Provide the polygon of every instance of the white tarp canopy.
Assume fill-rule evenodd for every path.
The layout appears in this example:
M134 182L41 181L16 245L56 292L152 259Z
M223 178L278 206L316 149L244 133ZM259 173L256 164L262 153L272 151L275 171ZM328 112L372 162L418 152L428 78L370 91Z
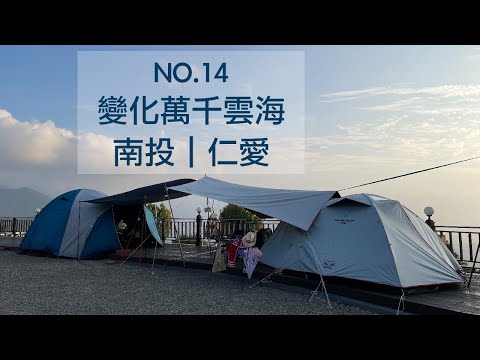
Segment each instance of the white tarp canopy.
M315 218L324 205L331 199L339 196L338 192L334 191L318 191L275 189L240 185L214 179L206 176L201 179L187 184L171 187L170 189L204 197L209 197L221 201L236 205L276 218L306 231L310 228Z

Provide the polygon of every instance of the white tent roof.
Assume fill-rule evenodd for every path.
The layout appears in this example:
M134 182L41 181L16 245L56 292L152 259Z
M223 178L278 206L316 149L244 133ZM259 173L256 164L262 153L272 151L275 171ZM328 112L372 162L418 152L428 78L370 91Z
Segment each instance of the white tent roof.
M316 191L275 189L247 186L235 184L215 179L205 176L204 178L187 184L171 187L170 189L205 197L209 197L214 199L236 205L276 218L306 231L309 229L315 218L327 201L334 197L340 197L337 191Z

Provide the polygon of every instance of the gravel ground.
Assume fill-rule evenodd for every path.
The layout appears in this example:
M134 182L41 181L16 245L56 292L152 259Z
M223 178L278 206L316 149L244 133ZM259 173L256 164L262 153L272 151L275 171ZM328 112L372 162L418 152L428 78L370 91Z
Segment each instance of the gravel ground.
M287 291L273 288L257 286L251 289L245 287L242 292L242 279L237 276L230 276L223 274L212 274L207 271L168 267L155 269L152 274L151 268L129 263L123 264L108 264L106 260L81 261L20 255L12 251L0 251L0 314L192 314L275 314L366 315L374 313L363 309L339 303L332 302L333 309L329 309L325 300L320 299L309 302L309 291Z

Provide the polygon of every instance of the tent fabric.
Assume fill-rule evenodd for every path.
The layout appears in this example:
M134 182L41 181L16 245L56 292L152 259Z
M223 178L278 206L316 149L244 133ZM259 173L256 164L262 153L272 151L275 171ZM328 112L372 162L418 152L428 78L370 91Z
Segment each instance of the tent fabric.
M457 272L461 267L442 244L438 236L415 215L397 201L365 194L344 197L352 201L330 201L320 212L308 232L299 229L282 222L262 248L263 255L260 261L272 267L317 273L328 276L336 276L355 279L404 288L445 283L463 283L465 279Z
M81 253L97 219L103 212L108 211L111 207L104 204L93 204L85 202L86 201L99 198L105 196L105 194L89 189L82 189L77 195L73 204L72 205L58 256L77 258L79 257Z
M88 201L92 203L102 203L114 205L142 205L146 203L151 203L158 202L170 199L170 200L186 196L188 196L188 194L178 191L169 189L175 186L190 183L196 181L193 179L184 178L139 188L126 192L115 195L108 196ZM168 194L166 193L168 188Z
M115 223L113 219L113 213L110 211L105 211L100 216L95 223L85 244L82 253L82 258L90 258L97 255L115 251L121 247L116 230Z
M164 243L159 234L158 231L153 214L148 207L144 205L144 209L146 221L148 227L150 231L150 232L159 245L164 246Z
M276 218L305 230L309 229L312 223L322 207L332 198L340 197L337 191L317 191L274 189L239 185L215 179L205 176L202 179L179 186L173 186L171 189L181 192L207 197L233 204Z
M35 218L30 226L19 247L22 250L34 250L48 252L55 254L59 253L67 224L71 208L80 189L76 189L65 193L57 197L44 207L40 213Z
M461 270L462 268L453 255L450 250L446 247L442 241L438 241L438 236L435 232L431 230L430 226L426 224L423 220L410 210L404 206L404 209L409 219L422 238L427 242L429 246L433 248L437 254L438 254L456 270Z
M120 249L119 243L115 228L111 206L103 204L92 204L83 202L106 196L105 194L89 189L77 189L61 195L53 200L38 214L21 243L19 249L24 250L35 250L47 252L57 256L82 259L95 255Z

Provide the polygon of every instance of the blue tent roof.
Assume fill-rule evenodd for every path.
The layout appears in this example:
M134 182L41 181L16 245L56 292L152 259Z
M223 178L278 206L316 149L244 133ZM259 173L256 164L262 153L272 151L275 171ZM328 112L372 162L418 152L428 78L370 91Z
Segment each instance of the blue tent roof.
M173 186L183 185L195 181L194 179L184 178L139 188L126 192L110 196L88 201L92 203L105 203L113 205L139 205L147 203L159 202L170 199L174 199L190 195L190 194L170 189L169 188Z

